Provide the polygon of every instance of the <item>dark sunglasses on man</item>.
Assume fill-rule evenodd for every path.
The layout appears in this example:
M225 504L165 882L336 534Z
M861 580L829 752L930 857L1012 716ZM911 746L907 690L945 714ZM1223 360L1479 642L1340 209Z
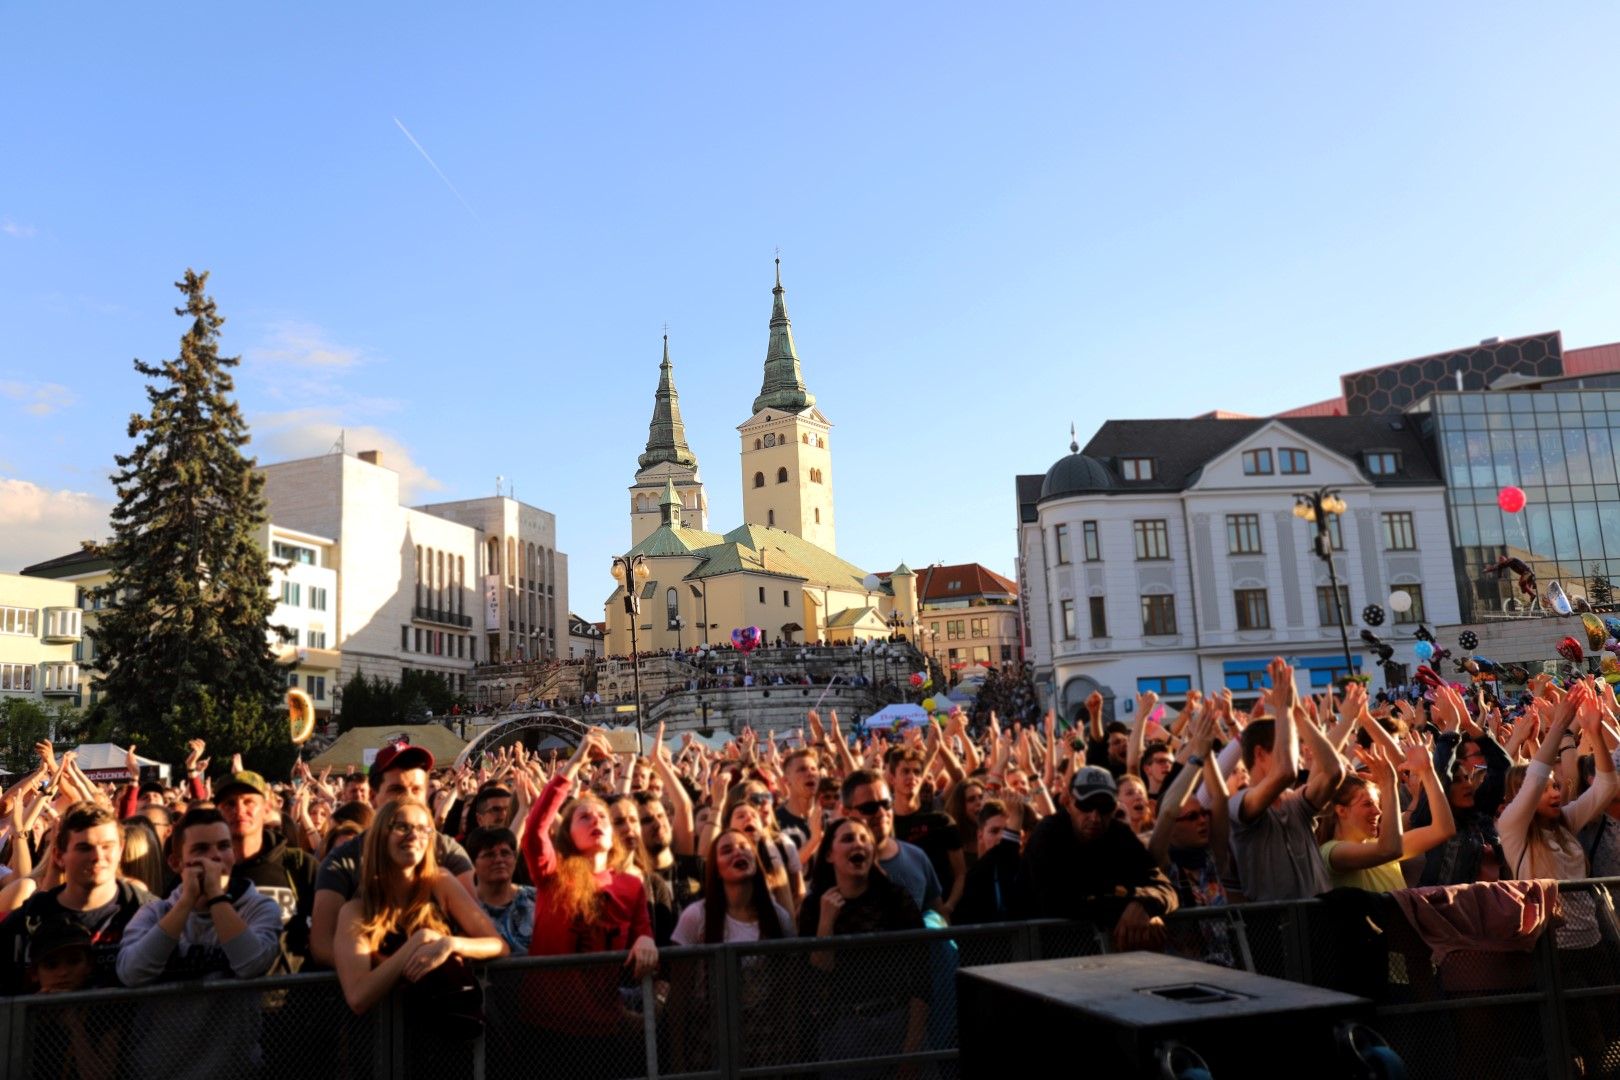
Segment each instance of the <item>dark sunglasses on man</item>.
M883 811L891 810L894 804L891 798L871 800L850 807L864 816L871 816Z
M1117 801L1108 795L1094 795L1077 803L1075 808L1084 813L1101 814L1105 816L1113 815L1116 811Z

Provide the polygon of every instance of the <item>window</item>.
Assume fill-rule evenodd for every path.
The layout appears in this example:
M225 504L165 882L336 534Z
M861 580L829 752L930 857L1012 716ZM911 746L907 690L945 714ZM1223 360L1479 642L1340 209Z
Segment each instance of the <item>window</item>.
M1412 598L1411 608L1406 612L1394 612L1394 622L1398 624L1416 624L1424 621L1424 610L1422 586L1417 584L1396 584L1391 591L1404 591Z
M327 633L323 630L312 630L306 631L306 641L309 648L316 649L325 649L327 646Z
M821 522L820 507L814 509L814 522L818 524Z
M1089 561L1097 561L1101 560L1098 523L1094 521L1084 521L1082 525L1082 531L1084 560Z
M317 561L315 550L308 547L276 541L273 545L273 555L276 560L305 565L316 565Z
M762 440L756 439L754 443L754 449L758 450L763 448Z
M1061 610L1063 639L1068 640L1074 640L1076 636L1074 601L1066 599L1060 602Z
M457 640L457 658L465 658L468 639L467 635L458 635Z
M777 471L776 483L787 483L789 478L788 470L784 467L780 467Z
M17 663L0 663L0 691L25 692L32 692L34 685L34 665Z
M301 586L297 583L283 580L281 594L281 602L292 606L299 606L301 599Z
M277 631L278 640L284 645L297 646L299 642L299 631L295 628L283 628Z
M676 621L679 616L679 594L677 588L671 587L666 590L666 628L675 629L677 625Z
M1366 469L1369 474L1377 476L1387 476L1396 474L1400 468L1400 454L1393 452L1369 452L1365 455Z
M989 618L974 618L970 620L970 635L974 638L984 638L990 636L989 625Z
M1138 677L1137 682L1137 690L1138 694L1150 692L1156 693L1162 698L1170 696L1185 696L1191 688L1191 676L1159 676L1157 677Z
M299 677L297 671L293 671L287 673L287 687L293 689L297 689L299 685Z
M1142 458L1132 457L1121 459L1121 472L1124 479L1128 481L1150 481L1154 479L1154 461L1150 458Z
M765 478L763 472L755 472L753 479L753 488L761 488L765 486Z
M761 604L765 603L765 588L761 585L758 589L758 600Z
M775 516L774 509L768 509L767 514L767 523L768 527L775 527Z
M1258 514L1227 515L1226 522L1229 554L1262 554L1260 519Z
M1242 455L1242 466L1244 475L1273 475L1272 451L1268 448L1245 451Z
M1416 548L1413 514L1409 512L1387 512L1382 515L1386 550L1412 550Z
M783 590L783 603L785 607L791 607L790 590Z
M809 472L810 481L817 483L823 482L823 475L821 470L813 468Z
M312 587L309 591L309 602L308 607L312 610L327 611L327 590L323 587Z
M1340 585L1338 589L1338 604L1334 603L1334 589L1330 586L1318 586L1316 590L1320 625L1324 627L1336 627L1341 625L1340 614L1349 612L1349 586ZM1347 615L1345 624L1349 625Z
M409 649L409 639L410 627L401 625L401 643L400 647L403 652Z
M38 624L37 620L38 614L37 609L16 607L0 607L0 634L28 636L36 636Z
M1058 524L1055 528L1056 561L1060 565L1071 563L1071 554L1068 525Z
M419 653L423 651L423 631L418 627L414 632L414 651Z
M1162 519L1157 520L1141 520L1133 522L1136 556L1138 560L1169 559L1169 551L1167 522Z
M1093 596L1088 598L1091 629L1091 633L1094 638L1108 638L1108 632L1106 614L1106 598L1102 596Z
M946 621L947 638L953 640L959 640L965 638L965 625L964 620L958 619Z
M972 659L975 663L988 665L990 661L990 650L989 646L975 646L972 650Z
M1147 636L1173 635L1177 633L1176 616L1173 595L1143 595L1141 599L1143 634Z
M306 683L309 696L315 701L324 701L326 680L324 676L306 675Z
M1279 448L1278 453L1278 459L1281 473L1285 475L1303 475L1310 473L1308 452L1304 450L1287 448Z
M808 445L810 441L809 433L805 433L801 435L801 440L803 444Z
M1340 516L1335 514L1326 515L1327 530L1333 550L1341 552L1344 548Z
M1268 595L1267 590L1263 589L1237 589L1234 593L1238 630L1262 630L1270 628Z

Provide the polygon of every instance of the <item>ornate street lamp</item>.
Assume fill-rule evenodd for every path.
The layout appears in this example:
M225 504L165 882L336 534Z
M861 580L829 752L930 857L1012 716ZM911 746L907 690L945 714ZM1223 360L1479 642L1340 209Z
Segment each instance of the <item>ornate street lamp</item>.
M1337 490L1325 486L1313 492L1295 493L1294 515L1315 526L1312 552L1326 563L1329 575L1332 601L1343 648L1347 678L1355 674L1355 668L1351 654L1345 620L1346 615L1337 579L1331 534L1329 530L1329 516L1341 517L1348 508Z
M632 662L638 756L642 753L642 733L643 723L639 677L639 652L637 638L640 604L640 587L651 574L644 555L613 556L611 574L624 590L624 609L629 623L632 651Z

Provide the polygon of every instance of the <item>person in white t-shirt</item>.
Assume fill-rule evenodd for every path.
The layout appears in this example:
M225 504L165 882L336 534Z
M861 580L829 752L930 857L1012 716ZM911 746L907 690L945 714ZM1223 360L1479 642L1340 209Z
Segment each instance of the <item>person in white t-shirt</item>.
M684 908L671 938L675 945L688 945L765 940L794 936L794 924L789 911L774 901L753 840L743 831L727 829L712 842L705 864L704 897Z

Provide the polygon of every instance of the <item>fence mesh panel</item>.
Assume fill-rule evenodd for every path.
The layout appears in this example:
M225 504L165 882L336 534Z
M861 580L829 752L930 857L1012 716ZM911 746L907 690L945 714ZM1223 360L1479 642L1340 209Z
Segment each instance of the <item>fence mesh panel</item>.
M531 1077L542 1062L547 1073L583 1080L615 1080L647 1074L642 989L626 980L623 955L569 957L567 964L523 960L489 967L485 994L487 1027L483 1040L484 1076L489 1080Z

